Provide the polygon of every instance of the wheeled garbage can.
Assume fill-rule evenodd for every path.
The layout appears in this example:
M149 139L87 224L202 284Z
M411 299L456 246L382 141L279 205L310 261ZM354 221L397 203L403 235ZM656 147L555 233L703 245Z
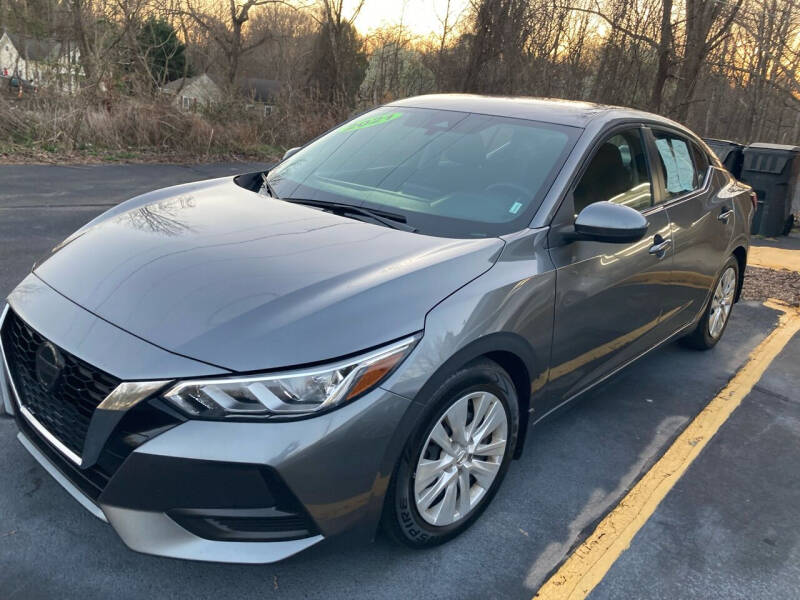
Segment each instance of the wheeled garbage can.
M708 138L704 138L704 140L717 156L729 172L734 175L737 179L741 179L741 174L743 159L743 153L744 145L733 141Z
M741 180L752 186L757 194L758 206L751 230L752 233L768 236L788 235L793 223L792 204L797 204L800 187L798 180L800 176L800 147L796 146L761 143L753 143L743 150L744 158Z

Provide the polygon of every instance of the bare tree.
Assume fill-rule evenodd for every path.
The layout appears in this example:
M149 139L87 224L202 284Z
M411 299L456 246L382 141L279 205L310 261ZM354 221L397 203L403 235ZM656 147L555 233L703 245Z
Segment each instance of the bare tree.
M437 90L561 97L633 106L667 114L708 136L796 143L800 136L800 0L472 0L461 14L455 14L456 2L441 0L438 32L426 37L413 35L400 20L367 36L354 25L365 0L125 0L0 0L0 26L26 38L60 42L63 48L79 48L83 89L80 103L56 96L62 86L37 96L5 99L44 106L52 99L56 106L53 113L26 113L29 117L0 122L0 136L22 127L28 140L33 122L47 139L91 143L101 129L120 147L150 139L169 145L192 136L210 148L209 138L224 135L212 123L213 109L188 116L153 94L168 79L185 78L190 71L209 73L232 88L242 76L280 80L279 108L265 121L257 121L244 98L232 98L223 113L232 138L295 145L353 112L399 97ZM138 111L161 111L161 118L145 134ZM159 35L144 35L152 18L159 22Z
M529 4L523 0L480 0L477 4L471 50L464 74L462 90L470 92L515 93L517 74L522 67L524 50L531 34L527 12Z
M356 30L353 24L365 4L365 0L358 0L348 17L344 13L344 0L321 0L319 6L319 13L318 22L321 29L320 36L326 51L330 53L328 59L324 63L324 67L331 71L330 76L333 86L332 94L328 98L340 98L350 96L347 72L347 60L352 57L353 36ZM318 63L317 68L323 66Z
M266 42L272 33L269 29L264 29L252 39L246 39L245 27L251 17L251 11L256 7L278 4L293 8L294 6L282 0L228 0L227 6L221 1L215 11L206 3L201 4L193 0L186 0L185 13L200 27L205 30L218 45L226 61L225 78L229 86L233 87L238 77L242 58Z
M652 86L652 90L649 105L650 109L656 112L660 112L663 104L664 87L669 76L673 60L673 26L671 21L672 17L673 5L672 0L662 0L661 20L657 50L657 67Z
M145 5L145 0L68 0L68 10L71 20L72 34L80 51L80 58L85 76L84 82L91 87L98 86L118 65L114 64L115 54L120 44L128 35L133 24L139 21L139 17Z
M675 105L672 113L680 120L686 120L693 100L699 74L707 55L729 35L731 27L742 5L743 0L737 0L729 5L723 2L702 0L685 0L685 41L683 57L678 77Z

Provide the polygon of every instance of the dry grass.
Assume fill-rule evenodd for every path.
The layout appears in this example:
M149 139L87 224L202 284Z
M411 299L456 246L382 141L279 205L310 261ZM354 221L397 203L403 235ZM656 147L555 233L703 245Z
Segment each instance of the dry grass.
M57 162L131 160L157 161L162 160L199 161L215 159L246 159L273 160L289 147L302 144L347 117L347 111L323 105L305 97L290 96L281 99L272 115L265 117L258 111L245 109L244 103L234 101L209 107L197 112L180 111L165 97L143 99L125 96L97 100L87 95L55 96L41 94L20 99L0 95L0 162Z

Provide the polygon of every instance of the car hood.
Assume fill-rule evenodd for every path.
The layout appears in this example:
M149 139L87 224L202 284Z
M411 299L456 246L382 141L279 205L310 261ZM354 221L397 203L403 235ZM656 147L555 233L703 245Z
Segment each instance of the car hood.
M99 219L55 248L53 254L35 269L34 274L64 296L107 321L169 351L235 371L254 371L319 362L364 350L423 329L426 313L444 298L491 267L503 246L501 239L456 240L404 232L261 196L237 186L231 178L195 184L156 196L157 201Z

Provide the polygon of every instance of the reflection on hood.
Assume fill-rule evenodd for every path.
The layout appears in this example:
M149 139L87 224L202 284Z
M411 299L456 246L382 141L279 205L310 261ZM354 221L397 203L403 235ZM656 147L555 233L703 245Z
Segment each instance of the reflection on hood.
M504 243L498 239L453 240L404 232L265 197L239 188L230 180L216 181L94 223L34 270L37 276L68 298L111 323L167 350L237 371L252 371L328 360L369 348L423 329L426 313L444 298L491 267Z

